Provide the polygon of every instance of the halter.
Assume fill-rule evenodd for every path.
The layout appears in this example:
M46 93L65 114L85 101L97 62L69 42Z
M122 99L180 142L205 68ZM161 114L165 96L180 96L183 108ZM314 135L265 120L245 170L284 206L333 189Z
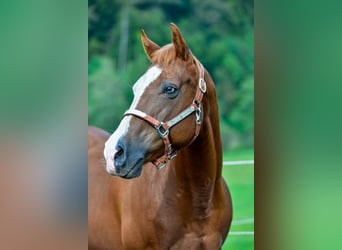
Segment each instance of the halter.
M202 64L196 59L194 59L199 69L199 77L198 86L195 97L191 105L176 116L172 119L166 122L162 122L147 114L139 110L135 109L130 109L125 112L123 116L132 115L141 119L145 121L154 127L159 135L163 141L165 145L165 154L153 162L153 163L158 170L166 166L167 162L175 158L177 154L177 150L173 149L172 145L169 138L170 128L186 118L190 115L195 112L196 118L196 127L195 134L189 144L191 144L197 137L200 131L201 119L201 111L202 104L201 104L203 96L206 91L206 83L204 77L204 69Z

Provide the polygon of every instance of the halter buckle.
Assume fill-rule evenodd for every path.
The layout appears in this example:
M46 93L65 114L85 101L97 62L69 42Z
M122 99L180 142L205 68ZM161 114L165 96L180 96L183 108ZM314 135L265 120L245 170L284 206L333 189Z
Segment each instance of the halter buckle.
M157 166L156 165L157 170L161 170L162 169L167 165L167 161L165 161L165 162Z
M200 124L201 122L201 104L200 104L195 111L196 119L196 124Z
M173 160L177 155L177 150L173 150L172 152L166 154L160 158L158 159L164 159L161 163L156 163L158 164L154 163L154 164L157 169L157 170L161 170L162 169L166 166L168 161L171 160ZM158 162L158 160L156 161Z
M175 150L169 154L169 160L173 160L177 155L177 150Z
M161 121L160 125L155 127L160 137L163 139L169 134L169 130L168 129L164 127L164 123L162 122Z

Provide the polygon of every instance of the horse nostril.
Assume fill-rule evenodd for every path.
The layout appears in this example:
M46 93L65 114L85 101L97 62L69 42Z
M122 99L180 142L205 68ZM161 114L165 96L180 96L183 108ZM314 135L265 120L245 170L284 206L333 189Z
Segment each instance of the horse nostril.
M114 165L119 168L121 168L125 165L126 159L126 155L125 148L124 144L123 144L119 141L117 145L116 146L116 152L114 156Z
M114 156L114 158L115 160L119 158L124 152L123 148L120 146L116 147L118 148L118 150Z

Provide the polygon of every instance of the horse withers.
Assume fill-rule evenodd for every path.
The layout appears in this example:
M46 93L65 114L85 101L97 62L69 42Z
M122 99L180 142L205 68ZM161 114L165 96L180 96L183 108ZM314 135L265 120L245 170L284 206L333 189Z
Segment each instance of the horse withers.
M146 73L133 85L134 97L130 109L126 111L119 126L112 135L96 128L89 128L88 158L89 162L88 219L88 237L89 249L206 249L211 250L220 249L226 239L232 219L232 205L229 190L222 176L222 151L219 124L218 107L215 86L209 74L191 52L176 25L171 24L172 36L172 43L161 47L149 39L143 31L141 36L144 49L151 63Z

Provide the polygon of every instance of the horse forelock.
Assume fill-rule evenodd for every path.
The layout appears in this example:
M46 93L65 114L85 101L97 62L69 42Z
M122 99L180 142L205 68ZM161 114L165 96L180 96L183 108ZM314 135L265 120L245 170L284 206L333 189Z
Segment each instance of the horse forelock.
M167 44L169 45L166 45L161 48L153 53L152 62L154 64L164 68L164 67L168 67L172 64L173 64L176 58L176 53L174 48L172 44Z
M152 62L153 64L158 65L161 67L166 68L174 64L177 58L176 53L176 51L173 44L167 44L158 50L153 53Z

